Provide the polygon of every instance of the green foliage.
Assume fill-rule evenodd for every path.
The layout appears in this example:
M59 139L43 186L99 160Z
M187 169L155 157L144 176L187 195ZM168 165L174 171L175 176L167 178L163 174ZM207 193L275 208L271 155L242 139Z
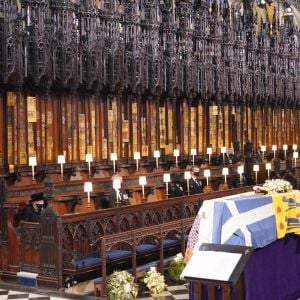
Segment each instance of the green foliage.
M180 275L185 267L186 265L186 264L183 259L183 258L180 257L179 259L178 257L171 261L168 271L169 277L173 282L180 283L184 282L184 280L180 279Z

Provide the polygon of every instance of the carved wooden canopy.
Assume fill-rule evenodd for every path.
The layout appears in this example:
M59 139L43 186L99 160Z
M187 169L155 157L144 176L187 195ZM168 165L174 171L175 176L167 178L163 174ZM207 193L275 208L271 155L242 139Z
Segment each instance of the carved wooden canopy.
M237 99L255 104L265 102L299 107L299 31L294 27L294 22L298 23L297 3L279 4L264 0L236 2L227 1L129 0L72 0L21 0L13 1L1 0L0 5L0 83L5 87L56 88L79 89L86 92L119 94L125 93L191 97L199 96L219 102Z

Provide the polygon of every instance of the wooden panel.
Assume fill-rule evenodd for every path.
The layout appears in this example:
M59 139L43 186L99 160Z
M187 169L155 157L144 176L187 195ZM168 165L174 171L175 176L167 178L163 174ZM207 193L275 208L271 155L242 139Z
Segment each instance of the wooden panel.
M218 111L217 122L217 141L216 148L217 152L221 150L219 149L224 145L223 128L223 111L221 108L219 112Z
M182 151L181 149L182 154L187 155L189 154L189 143L190 137L189 139L190 132L189 128L190 124L189 125L190 118L190 114L189 105L187 101L184 101L182 104L182 110L183 116L182 114L183 122L182 134L181 137L182 141L179 141L179 143L182 143Z
M78 119L77 100L76 102L73 95L72 97L71 107L72 115L71 113L72 123L71 127L72 129L72 156L73 160L78 160Z
M197 123L197 108L195 107L191 107L190 120L190 149L197 149L197 133L196 129ZM188 155L190 154L190 151L187 152L189 153L185 153Z
M8 164L13 164L13 165L17 164L17 146L17 140L16 139L18 135L17 135L15 131L16 125L16 118L15 120L16 112L16 96L13 92L8 92L7 95L7 156Z
M86 146L86 139L85 114L80 114L78 115L79 127L79 152L80 150L79 159L81 160L85 160Z
M73 148L72 129L72 101L71 96L69 96L65 104L66 106L66 121L65 119L66 125L66 138L65 138L68 152L67 159L72 161L73 159L74 154L73 153Z
M28 164L27 142L26 123L26 109L25 100L22 94L21 93L17 93L17 125L18 131L17 135L18 141L18 163L22 165L24 165Z
M262 123L261 118L262 118L261 114L261 110L258 106L258 108L255 112L254 118L255 126L257 137L257 146L260 147L258 146L262 145Z
M151 127L150 126L151 134L151 148L152 152L155 150L160 148L159 145L159 143L157 143L157 120L156 107L154 101L152 101L149 106L149 113L148 115L150 119L150 123Z
M198 151L196 152L200 153L204 153L204 137L205 139L204 132L204 108L202 104L200 103L198 106Z
M50 162L51 161L56 158L54 158L54 133L55 131L53 127L54 120L53 119L54 115L53 114L53 102L51 97L50 101L48 101L46 118L47 126L47 158Z
M165 107L161 106L159 108L159 133L160 142L159 140L160 146L160 148L165 148L166 146L166 122Z
M247 134L248 132L247 137L247 139L253 142L254 142L252 132L252 125L253 127L252 120L252 112L251 107L248 106L247 109Z
M154 150L163 149L165 154L172 156L174 147L180 149L182 155L188 156L191 148L196 148L198 154L205 154L206 147L211 144L215 153L219 153L221 146L232 147L232 141L237 140L242 144L249 138L256 147L262 144L269 146L276 143L280 148L284 142L290 144L299 142L299 112L291 109L264 107L257 108L225 105L218 107L207 102L191 103L184 99L177 101L170 99L163 102L153 98L138 101L133 98L108 97L104 99L98 96L79 96L75 94L48 95L43 94L24 98L23 94L8 92L7 97L5 125L6 135L7 153L0 154L0 165L4 163L4 157L7 157L7 163L13 165L21 164L28 165L28 155L37 154L39 164L45 161L56 163L57 155L66 152L67 161L74 161L85 160L86 151L92 152L94 158L100 160L109 158L110 152L117 152L120 159L132 157L134 151L140 151L144 157L152 156Z
M218 107L216 106L210 106L209 109L209 145L210 143L213 149L213 153L217 151L217 147L218 129L218 122L217 124L218 116Z
M101 143L102 149L102 153L99 154L101 154L103 159L107 159L108 157L108 141L107 137L108 133L108 127L109 125L107 115L107 103L108 102L104 101L102 102L101 103L100 109L101 117L101 122L103 125L103 127L101 129L102 145Z
M69 147L67 134L68 130L67 120L68 108L67 104L68 102L68 95L64 95L61 99L60 108L61 106L60 114L58 117L59 121L60 120L58 128L59 128L61 135L61 142L60 140L61 146L58 147L60 148L62 152L59 154L64 154L65 152L65 157L68 162L70 160L69 153Z
M230 131L230 121L229 106L227 105L226 104L223 108L223 116L224 122L223 126L224 130L224 141L223 145L230 149L231 146L231 138L229 133Z
M146 117L142 117L141 120L141 137L142 151L141 155L143 156L147 156L149 155L149 151L147 141L147 124L146 120L147 121Z
M174 143L174 138L173 125L174 121L173 110L173 104L170 102L168 102L167 111L167 118L168 116L167 127L168 143L169 147L166 150L166 154L171 155L172 155L172 151Z

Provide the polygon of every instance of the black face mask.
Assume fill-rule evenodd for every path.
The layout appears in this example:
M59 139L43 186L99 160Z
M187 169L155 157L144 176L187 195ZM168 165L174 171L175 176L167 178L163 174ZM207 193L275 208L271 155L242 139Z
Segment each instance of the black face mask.
M43 208L43 204L36 204L37 209L40 214Z
M200 174L200 172L194 172L195 177L196 176L199 176Z

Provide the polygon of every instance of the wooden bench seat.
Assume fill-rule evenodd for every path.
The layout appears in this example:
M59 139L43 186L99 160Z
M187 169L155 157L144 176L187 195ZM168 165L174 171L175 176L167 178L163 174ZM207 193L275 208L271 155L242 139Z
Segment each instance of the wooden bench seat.
M157 269L162 272L164 268L165 250L168 246L180 245L181 252L184 253L185 249L185 241L184 237L193 224L194 218L192 217L184 220L179 220L157 225L153 225L145 228L134 229L124 233L118 233L107 236L101 237L101 248L102 270L102 278L101 297L107 297L107 278L109 274L107 272L107 265L109 262L109 253L115 246L126 244L132 251L130 267L129 269L132 270L132 273L135 278L137 273L145 263L144 263L139 266L137 264L137 255L141 254L146 255L155 251L158 257L153 261L160 262L157 265ZM171 239L165 239L169 233L175 231L182 237L180 241ZM157 243L151 244L143 242L146 238L153 237ZM95 290L99 291L99 284ZM153 262L147 262L148 264Z

